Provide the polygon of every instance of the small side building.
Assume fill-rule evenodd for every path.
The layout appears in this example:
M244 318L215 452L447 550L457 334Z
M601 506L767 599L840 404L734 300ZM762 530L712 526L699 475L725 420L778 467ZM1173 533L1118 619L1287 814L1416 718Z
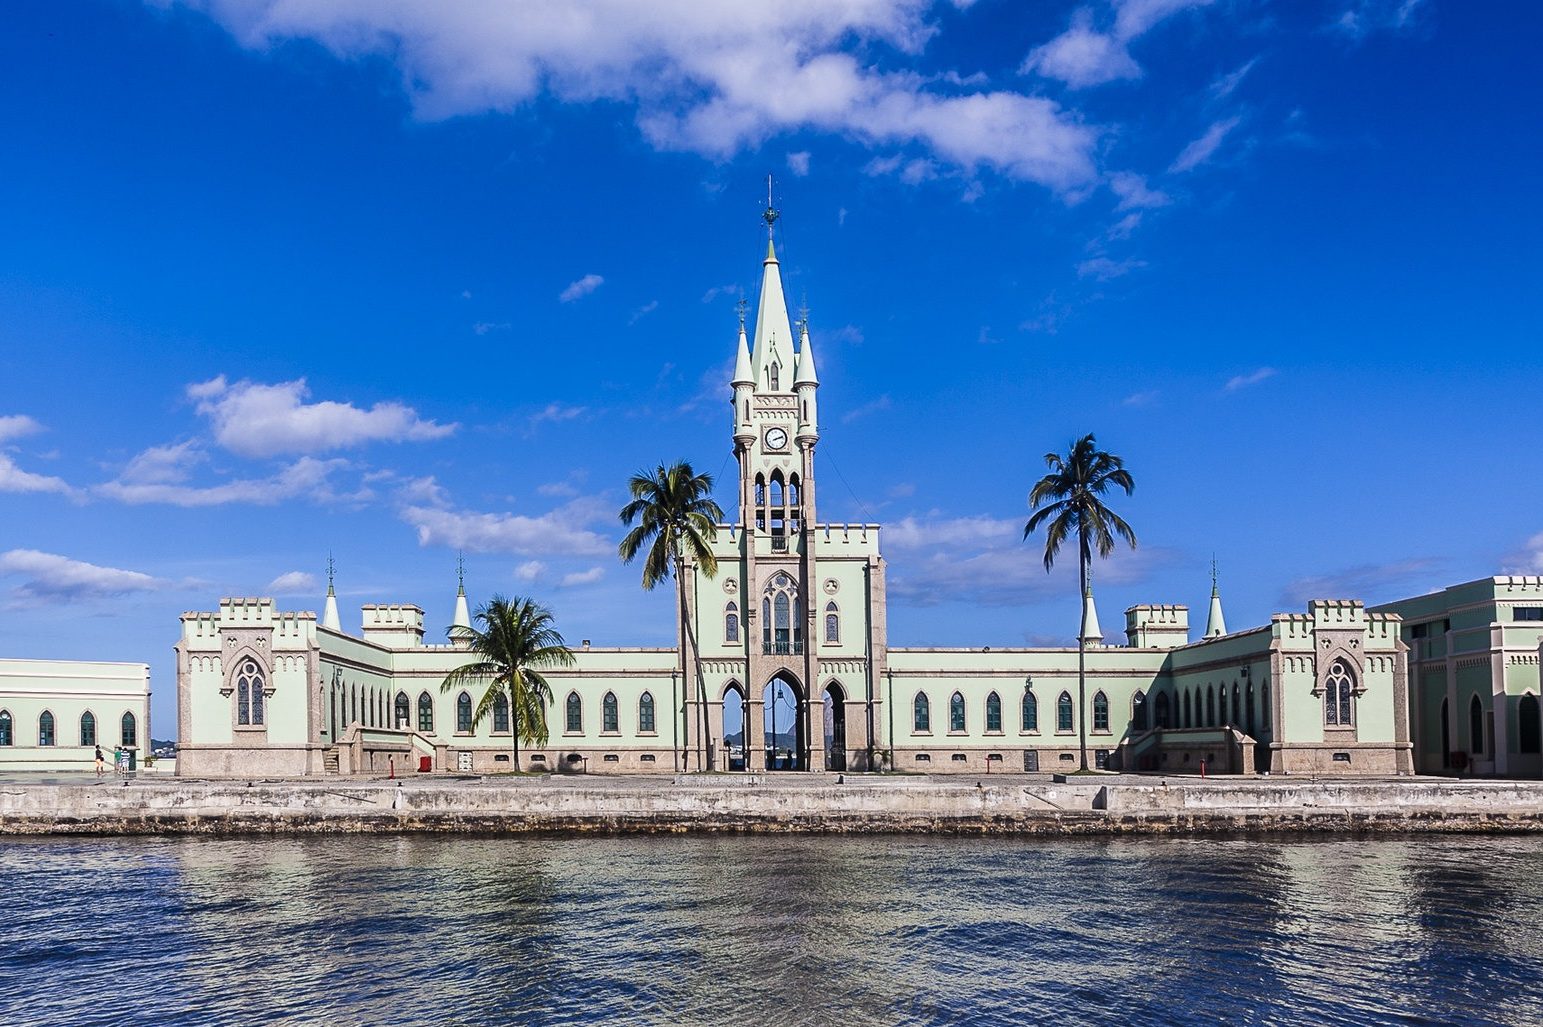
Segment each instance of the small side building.
M113 748L124 747L143 755L150 749L149 665L138 663L13 659L0 659L0 771L74 771L92 769L97 744L110 756Z

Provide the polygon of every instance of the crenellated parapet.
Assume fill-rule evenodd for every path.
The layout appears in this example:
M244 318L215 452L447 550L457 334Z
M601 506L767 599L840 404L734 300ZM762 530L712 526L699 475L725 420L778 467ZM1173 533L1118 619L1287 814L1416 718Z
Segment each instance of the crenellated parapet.
M1127 643L1132 647L1168 649L1186 645L1189 640L1188 606L1179 604L1138 604L1125 610Z

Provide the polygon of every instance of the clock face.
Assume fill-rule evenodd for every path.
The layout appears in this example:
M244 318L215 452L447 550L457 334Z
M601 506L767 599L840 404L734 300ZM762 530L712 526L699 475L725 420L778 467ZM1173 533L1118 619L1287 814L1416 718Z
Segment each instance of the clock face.
M765 439L767 447L774 450L778 450L782 449L786 446L788 437L786 431L780 428L772 428L765 434Z

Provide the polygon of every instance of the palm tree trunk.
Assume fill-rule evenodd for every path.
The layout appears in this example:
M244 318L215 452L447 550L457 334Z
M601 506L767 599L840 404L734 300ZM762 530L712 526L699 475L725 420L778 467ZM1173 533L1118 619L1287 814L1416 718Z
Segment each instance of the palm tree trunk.
M1083 626L1087 589L1087 574L1088 568L1086 527L1079 532L1079 605L1077 623L1078 647L1078 682L1079 688L1077 721L1079 733L1079 771L1088 772L1085 719L1086 709L1085 686L1085 659L1086 641Z
M708 769L706 765L706 727L707 697L702 665L693 627L689 615L685 593L684 571L685 563L683 557L677 557L677 580L681 601L681 612L685 641L689 642L692 653L692 664L695 668L698 686L699 707L697 721L698 769L703 772ZM683 676L685 672L685 654L683 650Z
M521 725L520 721L521 713L521 707L516 705L515 699L514 688L511 686L509 697L511 716L511 731L513 747L513 771L518 773L520 769L519 758L519 748Z
M685 596L685 586L681 571L684 562L677 556L676 561L676 576L678 607L681 627L680 642L680 660L682 689L687 688L688 666L687 658L688 640L687 635L689 628ZM677 715L684 715L689 706L684 698L688 693L683 691L682 708ZM689 755L689 737L686 746L687 757L683 770L690 772Z

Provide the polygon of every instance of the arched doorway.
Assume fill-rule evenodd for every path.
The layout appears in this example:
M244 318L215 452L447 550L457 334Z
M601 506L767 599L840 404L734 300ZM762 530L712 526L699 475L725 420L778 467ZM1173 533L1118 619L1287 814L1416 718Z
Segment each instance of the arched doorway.
M765 764L768 770L806 770L807 742L803 725L805 704L800 686L784 673L771 680L763 691L765 742Z
M725 688L722 699L722 739L724 766L731 771L741 771L747 768L748 742L746 723L748 707L746 696L735 681Z
M842 771L847 770L846 749L846 728L845 693L839 682L831 682L824 692L824 736L825 770Z

